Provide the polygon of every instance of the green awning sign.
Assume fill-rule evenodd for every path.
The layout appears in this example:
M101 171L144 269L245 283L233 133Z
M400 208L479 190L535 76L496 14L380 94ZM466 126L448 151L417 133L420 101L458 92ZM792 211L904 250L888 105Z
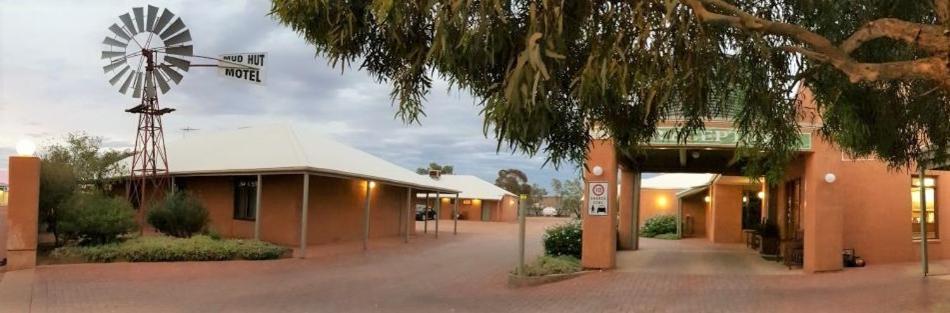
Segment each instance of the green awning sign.
M676 128L670 127L660 127L654 136L650 141L650 146L691 147L725 147L732 148L737 146L739 138L738 132L733 128L708 128L693 135L688 137L685 143L678 142L676 135ZM797 150L811 150L812 146L811 137L810 133L801 133Z

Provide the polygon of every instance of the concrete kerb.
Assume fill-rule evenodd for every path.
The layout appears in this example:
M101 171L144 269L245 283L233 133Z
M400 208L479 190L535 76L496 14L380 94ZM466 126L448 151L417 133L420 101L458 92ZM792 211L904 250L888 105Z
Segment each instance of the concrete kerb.
M581 276L592 273L606 271L604 270L585 270L577 272L562 274L556 274L540 276L523 276L511 273L508 276L508 288L517 288L530 287L557 282Z

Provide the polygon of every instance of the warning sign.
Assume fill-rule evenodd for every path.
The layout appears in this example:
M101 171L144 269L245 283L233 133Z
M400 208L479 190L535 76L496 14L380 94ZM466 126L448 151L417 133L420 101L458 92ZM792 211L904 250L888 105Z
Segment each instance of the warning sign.
M264 73L266 53L244 53L242 54L235 54L221 55L219 59L218 70L219 75L229 78L238 80L254 84L263 85L265 81Z
M588 215L593 216L604 216L608 215L608 183L604 182L592 182L588 184L589 193L588 196Z

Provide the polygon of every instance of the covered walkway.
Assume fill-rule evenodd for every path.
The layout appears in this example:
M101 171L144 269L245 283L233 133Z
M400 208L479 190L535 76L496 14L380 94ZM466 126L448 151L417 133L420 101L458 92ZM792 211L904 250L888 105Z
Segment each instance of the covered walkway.
M640 238L640 251L617 251L617 272L638 272L664 274L715 275L797 275L802 273L800 268L790 270L780 262L764 260L759 253L748 248L743 244L733 244L711 243L704 238L688 238L680 240L668 240L648 238Z

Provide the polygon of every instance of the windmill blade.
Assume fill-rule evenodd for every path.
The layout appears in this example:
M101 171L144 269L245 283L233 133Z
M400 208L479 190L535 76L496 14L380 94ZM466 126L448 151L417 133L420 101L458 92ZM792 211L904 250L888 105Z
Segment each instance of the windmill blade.
M170 67L165 66L167 67L161 67L161 70L173 81L177 84L179 84L183 77L183 75L179 73Z
M164 41L165 40L170 36L180 31L185 28L185 24L183 22L180 18L177 18L165 31L160 34L160 38Z
M192 40L189 30L185 30L185 31L166 40L164 40L164 44L167 46L171 46L188 42Z
M170 47L165 50L166 55L167 54L183 56L193 56L193 46L189 45L184 46Z
M133 36L138 33L135 27L129 14L127 13L120 16L119 17L128 32Z
M155 20L156 17L158 12L158 8L154 6L150 5L148 5L147 9L146 30L151 32L154 26Z
M145 30L144 26L143 9L142 7L135 7L134 6L133 11L138 32L144 32Z
M122 78L124 74L130 70L130 66L127 65L121 70L111 79L109 81L111 85L115 86L118 81Z
M111 37L105 37L105 38L102 43L108 45L125 49L127 45L127 42L123 42L115 39Z
M167 93L170 88L165 78L160 72L156 72L156 76L155 74L154 76L162 93L163 94Z
M133 98L139 98L141 97L142 89L143 73L139 72L136 75L135 81L134 83Z
M165 9L159 17L153 28L150 32L156 33L160 33L168 23L174 16L174 14L170 11L166 9Z
M113 61L112 63L111 63L103 67L104 73L107 73L113 70L118 67L126 64L127 63L125 58L124 58Z
M117 36L127 41L131 40L131 37L120 27L116 24L114 24L108 28L111 31Z
M121 57L125 55L125 52L121 51L102 51L101 59L106 59L110 58Z
M137 71L133 70L129 76L126 79L121 87L120 86L119 92L123 94L127 94L128 89L133 79L137 75Z
M176 67L186 72L189 70L190 66L190 61L166 55L163 59L171 65Z
M153 98L156 96L156 92L154 80L154 75L153 71L148 71L147 73L146 71L145 82L145 94L146 98Z

